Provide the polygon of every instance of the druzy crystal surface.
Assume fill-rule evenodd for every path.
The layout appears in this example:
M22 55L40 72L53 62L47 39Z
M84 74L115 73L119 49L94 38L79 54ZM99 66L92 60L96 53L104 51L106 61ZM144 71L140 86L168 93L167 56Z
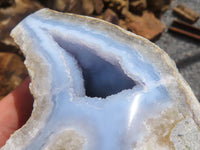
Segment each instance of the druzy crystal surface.
M152 43L145 39L118 27L97 19L70 14L64 14L47 9L43 9L25 18L20 24L15 27L11 34L15 41L21 48L26 57L25 63L29 71L32 81L30 87L32 93L35 99L33 112L31 117L25 125L13 134L2 149L37 150L43 149L88 150L123 150L178 149L183 147L200 148L200 134L199 130L200 120L199 116L200 112L200 107L190 88L178 72L173 62L165 52ZM180 138L179 134L182 129L185 129Z

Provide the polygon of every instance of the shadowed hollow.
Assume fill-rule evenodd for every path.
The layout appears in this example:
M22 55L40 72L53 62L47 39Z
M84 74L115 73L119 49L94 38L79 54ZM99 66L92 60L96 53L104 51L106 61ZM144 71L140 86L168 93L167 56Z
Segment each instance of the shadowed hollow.
M86 96L91 97L100 97L104 98L111 95L116 94L126 89L130 89L134 87L136 84L133 80L126 75L119 64L115 63L111 64L111 63L103 59L96 54L95 55L95 51L90 49L90 48L85 45L77 44L73 43L59 37L55 36L54 39L60 47L67 51L66 52L71 54L77 61L82 72L86 92Z

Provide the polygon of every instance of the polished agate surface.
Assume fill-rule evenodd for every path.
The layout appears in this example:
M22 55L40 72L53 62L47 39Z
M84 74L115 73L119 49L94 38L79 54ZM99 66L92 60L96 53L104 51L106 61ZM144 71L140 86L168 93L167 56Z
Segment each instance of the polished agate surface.
M58 149L75 150L125 150L140 149L144 150L157 149L179 149L178 145L176 141L178 137L177 133L181 127L173 131L178 123L180 127L185 125L183 121L187 118L191 125L191 130L198 131L199 126L199 105L190 88L178 72L173 62L164 51L147 40L132 33L126 31L118 27L97 19L69 14L64 14L47 9L43 9L25 18L11 33L15 41L21 48L26 57L25 63L29 71L32 81L30 87L32 93L35 99L33 112L31 117L25 125L19 130L14 133L2 149L22 149L29 150L50 149L54 150ZM196 137L200 137L199 131L197 133ZM187 139L188 134L182 136Z

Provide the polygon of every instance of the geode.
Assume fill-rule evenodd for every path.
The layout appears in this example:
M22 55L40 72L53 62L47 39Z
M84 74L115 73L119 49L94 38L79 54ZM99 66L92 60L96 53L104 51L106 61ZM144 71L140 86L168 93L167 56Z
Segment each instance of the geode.
M43 9L25 18L20 24L15 27L11 34L15 41L21 48L26 58L25 63L32 80L30 88L35 100L32 114L30 118L24 126L13 134L2 149L5 150L36 150L43 149L58 150L62 149L69 150L78 150L82 149L87 150L148 150L183 149L187 148L192 149L200 149L200 106L191 89L182 77L178 72L174 63L164 51L154 44L147 40L130 32L126 31L119 27L98 19L70 14L64 14L47 9Z

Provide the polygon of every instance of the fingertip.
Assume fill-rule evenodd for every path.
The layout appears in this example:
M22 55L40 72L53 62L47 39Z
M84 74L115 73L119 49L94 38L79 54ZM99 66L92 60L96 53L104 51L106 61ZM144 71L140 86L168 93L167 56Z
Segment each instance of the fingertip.
M33 101L34 101L29 89L30 78L28 76L22 83L22 84L9 94L0 101L0 135L1 133L0 140L0 147L4 145L6 141L14 131L18 129L23 125L24 125L30 116L33 108Z

